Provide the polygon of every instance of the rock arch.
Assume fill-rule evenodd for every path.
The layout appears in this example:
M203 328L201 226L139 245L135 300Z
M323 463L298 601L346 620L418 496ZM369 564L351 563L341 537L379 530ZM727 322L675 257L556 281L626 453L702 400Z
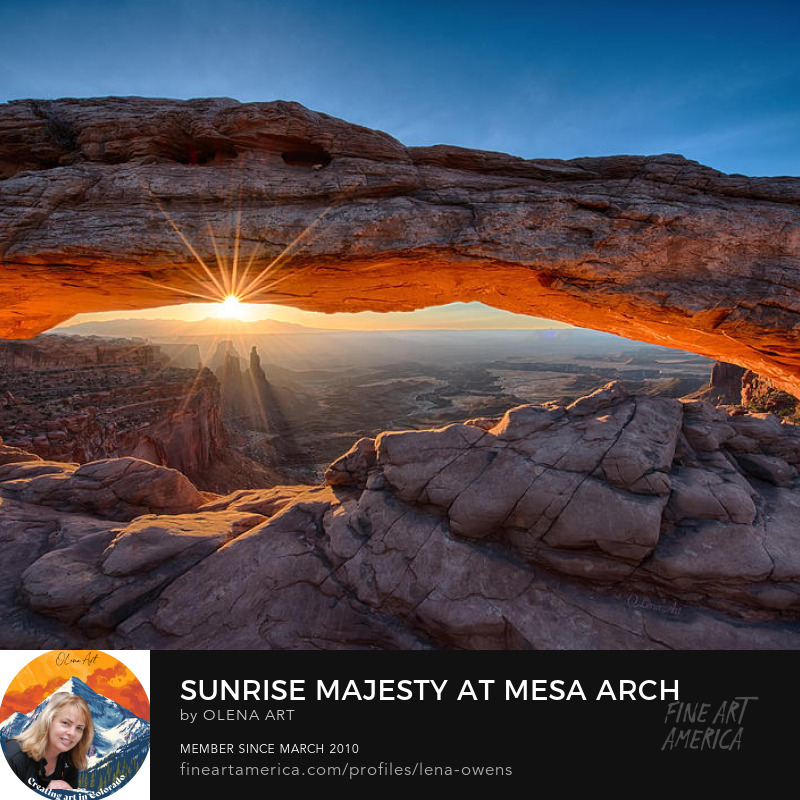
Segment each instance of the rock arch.
M240 289L267 268L248 299L321 311L402 310L474 299L510 311L547 317L655 343L687 349L747 367L800 396L800 179L729 176L675 155L536 160L446 146L407 148L389 136L285 102L243 104L227 99L172 101L132 97L45 101L20 100L0 106L0 336L29 338L81 311L131 309L194 301Z

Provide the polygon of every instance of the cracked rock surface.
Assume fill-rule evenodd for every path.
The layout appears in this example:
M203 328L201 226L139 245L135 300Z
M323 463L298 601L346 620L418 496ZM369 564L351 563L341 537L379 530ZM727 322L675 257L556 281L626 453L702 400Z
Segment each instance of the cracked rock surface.
M392 648L523 649L800 648L800 428L766 415L731 415L704 402L629 395L617 383L568 405L520 406L499 417L427 431L392 432L358 442L329 469L325 486L242 491L216 498L185 495L192 509L152 505L178 496L149 489L147 513L134 514L146 501L133 490L125 510L104 491L146 472L152 479L171 471L129 459L85 465L101 502L90 503L85 483L74 483L75 467L34 460L9 447L0 456L0 537L6 554L0 574L0 596L9 612L0 624L0 641L4 647L53 647L79 641L133 648ZM67 500L72 485L79 500Z

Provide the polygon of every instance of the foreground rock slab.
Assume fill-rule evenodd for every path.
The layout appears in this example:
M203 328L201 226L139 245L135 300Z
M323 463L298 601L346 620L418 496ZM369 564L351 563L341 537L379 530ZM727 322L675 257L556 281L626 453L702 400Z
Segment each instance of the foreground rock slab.
M106 519L117 520L129 520L145 513L179 513L196 511L207 499L183 474L174 469L161 467L139 459L127 457L115 459L104 459L77 466L44 461L28 461L20 463L10 463L0 467L0 477L5 495L30 504L53 507L60 510L94 512Z
M629 395L618 383L568 405L520 406L499 417L427 431L392 432L360 441L328 469L328 485L239 491L225 497L204 497L179 473L133 459L104 460L80 467L44 461L3 445L0 475L0 598L8 612L0 623L2 647L105 646L145 648L327 649L724 648L800 649L800 429L768 415L731 415L704 402Z

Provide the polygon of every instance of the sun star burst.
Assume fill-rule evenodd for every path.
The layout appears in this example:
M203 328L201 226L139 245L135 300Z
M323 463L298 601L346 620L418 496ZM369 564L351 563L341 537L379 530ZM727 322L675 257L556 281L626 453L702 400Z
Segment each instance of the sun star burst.
M218 316L223 318L234 319L241 319L243 315L244 311L243 305L238 297L234 295L228 295L219 303Z

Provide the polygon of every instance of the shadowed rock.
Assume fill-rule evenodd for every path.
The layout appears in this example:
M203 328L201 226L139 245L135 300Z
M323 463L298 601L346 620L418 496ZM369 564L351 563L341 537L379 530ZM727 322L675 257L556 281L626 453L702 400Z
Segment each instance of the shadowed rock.
M90 507L74 466L22 460L0 466L0 542L9 555L0 571L0 600L9 611L0 624L0 644L15 647L77 642L140 648L664 648L800 648L800 476L800 429L768 415L730 415L706 403L630 395L617 383L568 405L520 406L498 418L426 431L391 432L360 441L328 470L332 486L248 490L214 500L189 513L148 513L122 525L109 519L106 489L145 472L130 459L87 465L99 501ZM150 503L168 483L152 489L169 471L148 465Z
M51 507L66 511L86 511L110 520L128 520L145 513L182 513L196 510L205 502L205 498L184 475L176 470L162 467L134 458L101 459L81 466L41 461L7 464L0 468L0 480L5 494L22 502Z
M21 575L20 593L29 609L71 624L91 635L110 630L170 582L227 542L263 520L260 515L223 512L216 514L142 516L123 528L109 527L101 531L88 530L73 543L52 551L38 559Z

